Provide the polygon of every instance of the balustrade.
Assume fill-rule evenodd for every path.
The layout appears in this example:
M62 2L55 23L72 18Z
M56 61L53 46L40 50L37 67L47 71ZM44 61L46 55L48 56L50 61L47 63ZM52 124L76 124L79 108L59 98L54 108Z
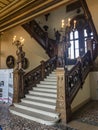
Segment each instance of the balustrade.
M27 91L33 88L31 87L33 87L42 80L48 75L49 75L49 73L55 69L56 69L56 57L54 57L45 62L43 61L41 61L41 65L40 65L33 70L28 73L24 75L23 79L24 81L24 85L25 93L29 92Z

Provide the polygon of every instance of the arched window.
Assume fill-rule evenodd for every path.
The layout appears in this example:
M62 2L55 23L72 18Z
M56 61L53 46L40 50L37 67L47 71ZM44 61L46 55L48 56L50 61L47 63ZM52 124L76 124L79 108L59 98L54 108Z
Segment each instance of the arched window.
M68 49L67 52L67 60L68 64L73 64L77 61L76 60L79 56L83 56L87 51L87 47L86 42L87 38L93 38L93 33L92 33L90 28L88 24L86 19L85 19L84 15L80 15L76 17L72 20L76 20L77 22L76 29L71 31L69 35L69 41L71 45Z

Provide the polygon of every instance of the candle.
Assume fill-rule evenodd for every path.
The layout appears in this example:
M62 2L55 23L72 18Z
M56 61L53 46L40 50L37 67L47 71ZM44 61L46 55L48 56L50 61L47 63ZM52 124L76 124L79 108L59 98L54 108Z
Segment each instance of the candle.
M13 42L15 42L16 38L16 36L13 37Z
M70 28L70 23L71 19L69 17L68 21L68 25Z
M23 45L24 41L24 40L21 36L20 39L21 45Z
M61 27L64 28L64 20L62 20L62 23Z
M74 30L76 27L76 20L74 20Z

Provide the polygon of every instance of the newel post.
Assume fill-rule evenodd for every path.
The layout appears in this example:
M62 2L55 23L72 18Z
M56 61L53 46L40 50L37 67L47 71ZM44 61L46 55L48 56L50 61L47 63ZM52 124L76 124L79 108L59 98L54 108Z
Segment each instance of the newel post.
M60 119L65 122L67 122L66 111L66 96L65 81L65 71L63 67L61 68L57 68L56 72L57 78L57 95L56 110L59 114L60 112Z
M14 87L13 94L13 103L17 103L21 101L19 100L24 97L24 90L23 77L25 72L23 68L23 66L25 62L25 53L22 49L22 45L23 46L20 41L17 40L12 43L15 44L17 47L16 53L17 57L17 65L13 73L13 83Z
M91 38L88 38L86 43L87 45L87 51L88 49L91 53L91 59L93 59L93 42Z
M45 62L43 60L39 63L41 63L41 71L42 81L45 77Z
M14 80L13 81L14 86L13 99L13 103L17 103L21 101L19 100L24 97L24 91L23 80L23 76L25 72L21 69L20 70L16 69L15 69L13 73Z

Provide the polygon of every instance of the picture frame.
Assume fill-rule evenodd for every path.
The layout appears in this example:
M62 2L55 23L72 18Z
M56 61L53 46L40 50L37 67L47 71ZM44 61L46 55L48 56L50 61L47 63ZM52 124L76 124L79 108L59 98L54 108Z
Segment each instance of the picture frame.
M14 68L15 64L15 58L11 55L9 55L6 59L6 63L7 67L11 69L12 68Z

